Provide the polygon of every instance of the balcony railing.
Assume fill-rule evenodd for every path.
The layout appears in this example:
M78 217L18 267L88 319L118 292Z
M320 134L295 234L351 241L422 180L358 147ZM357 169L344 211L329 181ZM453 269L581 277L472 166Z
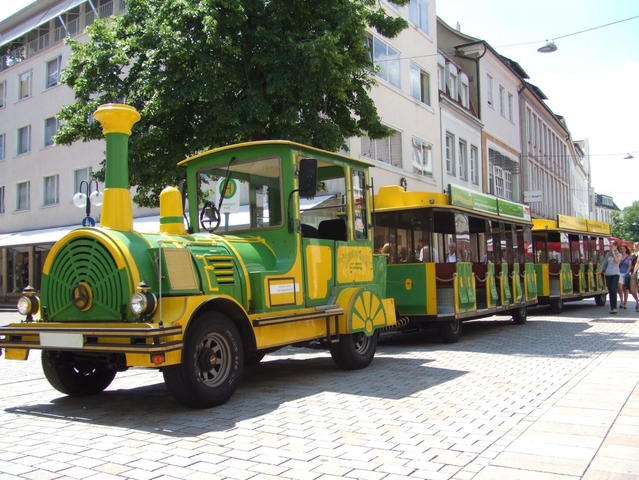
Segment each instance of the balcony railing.
M67 36L74 37L83 33L84 29L95 21L95 12L91 9L80 17L68 22L65 27L58 27L54 31L22 45L14 48L0 58L0 72L12 67L45 50L53 47L61 43ZM104 18L125 13L126 7L125 0L113 0L100 6L98 12L98 18Z

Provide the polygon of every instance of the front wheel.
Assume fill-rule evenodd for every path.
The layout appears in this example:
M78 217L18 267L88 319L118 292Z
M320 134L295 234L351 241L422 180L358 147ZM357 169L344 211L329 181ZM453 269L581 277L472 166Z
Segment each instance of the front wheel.
M455 343L461 338L462 330L462 324L461 320L457 318L454 318L448 321L444 321L439 324L440 337L443 342L448 344Z
M334 362L339 368L347 370L353 370L362 369L368 366L372 361L375 354L378 340L378 332L374 332L370 337L361 332L357 333L340 335L339 342L330 345L330 352Z
M41 360L43 371L45 376L53 388L66 395L80 397L99 394L108 387L116 376L116 371L106 366L87 361L74 361L73 355L68 352L46 351L42 352Z
M185 338L182 363L164 368L163 373L165 383L169 391L177 401L188 407L195 408L208 408L221 405L230 399L238 387L243 371L244 361L243 348L238 330L229 318L221 314L201 315L189 329Z
M600 307L605 305L606 303L606 299L607 295L605 294L595 295L595 301L596 305Z
M516 309L511 312L512 314L513 321L516 325L520 325L525 323L527 320L527 306L523 306Z

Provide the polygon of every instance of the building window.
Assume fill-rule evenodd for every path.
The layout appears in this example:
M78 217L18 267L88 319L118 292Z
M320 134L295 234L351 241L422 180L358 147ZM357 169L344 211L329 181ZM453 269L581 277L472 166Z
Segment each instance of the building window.
M513 196L512 195L512 173L509 171L503 171L504 181L504 198L511 200L512 200Z
M30 97L32 94L32 73L33 72L29 71L19 75L19 87L18 100Z
M30 206L30 181L19 183L16 186L16 211L29 210Z
M461 139L458 143L458 153L459 175L460 179L467 180L468 178L468 170L467 143Z
M470 150L470 158L471 178L471 182L478 185L479 183L479 168L478 147L471 145Z
M514 114L514 98L512 94L508 92L508 117L511 122L513 122Z
M450 98L456 101L458 100L457 81L457 77L454 73L450 73L449 76L449 92Z
M0 134L0 160L4 160L6 155L6 134Z
M43 201L43 206L54 205L59 204L59 176L58 174L50 176L44 177L43 182L43 190L44 194Z
M454 158L455 160L454 144L455 140L453 135L449 133L446 133L446 149L445 153L446 157L446 169L448 174L455 175L455 171Z
M399 88L401 87L400 76L400 57L399 52L395 50L383 41L375 37L371 38L367 37L368 46L372 54L372 60L376 68L376 72L377 76Z
M497 166L493 166L494 184L494 195L499 197L504 198L504 172L502 168Z
M47 89L55 86L59 84L60 78L60 74L62 58L59 56L54 60L47 62L46 67L47 72L46 87Z
M0 82L0 108L4 108L6 105L6 81L4 82Z
M430 75L426 72L422 70L415 64L411 62L410 67L410 81L411 95L423 103L430 105Z
M89 182L91 179L92 168L88 167L86 168L78 169L73 171L73 191L70 193L72 198L76 193L80 192L80 186L83 181Z
M424 141L413 136L412 141L412 155L413 173L425 176L432 177L433 175L432 146Z
M5 188L4 186L0 186L0 214L4 214L5 212Z
M494 108L494 102L493 93L494 87L493 82L493 78L491 75L487 74L487 101L488 105Z
M532 143L533 133L532 117L531 110L527 108L526 111L527 132L527 140L530 145Z
M429 32L429 18L428 3L424 0L411 0L409 6L409 20L413 22L417 27L423 31L428 34Z
M29 125L18 129L17 142L17 155L24 154L30 152L31 144L31 125Z
M499 94L500 110L500 114L505 117L505 88L501 85L499 85Z
M443 65L438 64L438 89L442 91L446 90L445 89L445 80L444 82L445 70Z
M58 130L59 124L58 118L53 117L45 119L44 124L45 122L44 128L44 145L45 147L54 145L52 138Z
M392 136L377 140L373 140L367 137L361 137L361 155L393 166L399 168L403 168L402 156L401 133L396 131Z
M461 85L460 100L463 107L468 108L469 106L469 100L468 102L469 94L469 88L467 84L463 83Z

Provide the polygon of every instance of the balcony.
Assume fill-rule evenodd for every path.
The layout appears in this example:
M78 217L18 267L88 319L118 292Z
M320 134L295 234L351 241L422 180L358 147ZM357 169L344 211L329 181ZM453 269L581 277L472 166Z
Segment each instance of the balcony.
M75 37L83 33L85 28L90 25L95 21L96 15L87 2L84 8L88 10L85 14L66 23L66 27L60 27L29 42L21 45L10 50L0 58L0 72L8 69L34 56L63 42L66 37ZM101 5L98 10L98 18L106 18L124 13L126 9L125 0L113 0Z

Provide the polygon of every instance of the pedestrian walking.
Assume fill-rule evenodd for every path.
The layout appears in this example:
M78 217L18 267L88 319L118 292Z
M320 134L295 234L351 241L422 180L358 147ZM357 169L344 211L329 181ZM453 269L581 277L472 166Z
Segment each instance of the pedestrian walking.
M621 260L621 255L618 250L618 244L614 239L610 244L610 250L606 255L600 266L600 274L605 275L606 284L608 289L610 305L611 309L610 314L617 314L617 298L619 278L619 263Z

